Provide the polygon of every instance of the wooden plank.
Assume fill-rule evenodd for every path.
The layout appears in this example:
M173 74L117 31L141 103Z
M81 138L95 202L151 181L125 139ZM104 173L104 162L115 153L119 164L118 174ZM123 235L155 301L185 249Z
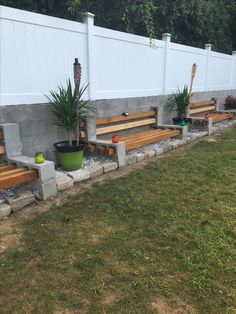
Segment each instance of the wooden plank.
M181 134L181 130L173 130L165 132L162 134L158 134L155 136L150 137L148 138L142 139L142 138L136 141L131 142L127 144L126 145L126 150L128 150L132 149L146 145L153 143L158 142L165 139L175 137L180 135Z
M5 161L4 163L0 163L0 168L4 167L8 165Z
M38 172L37 170L29 169L31 170L27 170L23 173L19 173L11 175L7 176L9 177L5 177L2 179L0 179L0 189L4 189L20 184L25 183L36 180L38 177Z
M149 110L151 111L132 113L134 114L130 114L127 116L123 116L123 115L100 118L97 118L96 121L96 125L108 124L109 123L119 122L132 120L142 118L155 116L157 114L156 110Z
M137 131L132 133L126 134L119 136L121 142L122 141L126 141L130 139L136 139L137 137L141 138L140 137L147 135L145 134L150 134L150 135L157 132L160 132L164 129L159 129L153 128L151 129L146 130L142 131L138 131L137 133Z
M105 153L110 156L116 155L115 154L115 148L113 147L106 147L106 149Z
M142 126L154 124L156 123L156 118L150 118L148 119L142 120L128 123L115 125L104 127L99 128L96 130L96 134L98 135L103 134L114 132L122 130L124 130L137 127L140 126Z
M217 108L214 106L207 106L209 107L204 107L196 109L191 109L189 113L191 115L193 114L205 112L214 110Z
M156 129L158 130L154 130L154 132L150 134L143 135L142 137L138 136L134 138L130 138L126 140L125 139L125 143L127 143L135 141L142 139L143 139L159 135L161 135L167 132L167 131L170 132L173 130L169 129Z
M220 121L230 119L234 117L234 115L232 114L222 114L218 113L220 114L215 114L211 116L212 119L214 123Z
M14 165L7 165L0 167L0 173L4 172L9 170L16 169L16 166Z
M89 144L87 145L87 149L90 153L94 153L96 150L96 145L94 144Z
M0 146L0 154L4 154L5 152L5 146L1 145Z
M215 105L216 103L216 101L214 100L210 100L212 101L207 101L199 102L191 103L190 108L193 108L206 106Z
M5 177L6 177L16 174L21 173L23 173L29 170L26 168L15 168L17 169L8 170L0 173L0 180L4 178Z
M99 154L106 154L106 148L107 150L106 146L101 146L97 147L97 150Z

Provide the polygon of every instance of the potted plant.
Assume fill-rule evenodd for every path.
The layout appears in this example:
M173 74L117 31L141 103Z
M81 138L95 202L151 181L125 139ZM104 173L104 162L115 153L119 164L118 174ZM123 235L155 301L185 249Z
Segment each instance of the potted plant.
M185 85L183 89L178 88L177 92L173 92L171 96L170 96L168 100L168 104L170 111L177 111L177 117L172 118L174 124L185 125L186 122L188 122L187 113L189 106L192 94L189 91L187 85Z
M63 170L69 171L73 171L78 169L82 166L84 147L84 143L80 141L79 130L79 120L86 118L92 109L88 107L89 100L84 100L83 96L88 86L80 88L81 67L76 58L77 64L75 65L79 65L79 69L77 75L75 72L75 88L73 88L70 79L67 82L66 87L60 86L58 87L59 91L50 91L50 97L46 96L49 101L51 105L51 110L56 118L55 124L59 126L64 128L67 132L68 137L67 141L58 142L54 144L57 154L58 161ZM75 132L77 135L77 139L73 140Z
M236 97L234 96L230 96L230 95L226 97L225 102L225 110L236 110Z

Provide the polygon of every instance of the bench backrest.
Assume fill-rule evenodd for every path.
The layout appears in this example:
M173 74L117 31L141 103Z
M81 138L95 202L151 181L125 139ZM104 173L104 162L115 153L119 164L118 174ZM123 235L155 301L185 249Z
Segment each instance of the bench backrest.
M138 127L153 125L157 123L157 111L156 109L148 111L133 113L127 115L123 114L115 116L101 118L97 118L96 121L96 135L100 135L114 132L121 131Z
M216 100L214 99L215 100L206 101L191 103L190 108L189 115L192 115L207 112L211 111L215 111L216 109Z

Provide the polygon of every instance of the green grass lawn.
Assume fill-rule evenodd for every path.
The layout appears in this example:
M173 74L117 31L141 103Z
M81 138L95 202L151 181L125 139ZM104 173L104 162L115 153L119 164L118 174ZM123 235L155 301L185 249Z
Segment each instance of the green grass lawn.
M236 188L236 127L210 141L206 139L181 151L175 151L165 158L154 159L141 169L134 171L123 177L95 184L92 188L69 198L62 206L54 206L47 212L26 219L22 224L22 241L18 248L9 249L0 261L0 313L40 313L44 314L53 313L110 313L179 313L234 313L235 305L235 253L234 248L235 230Z

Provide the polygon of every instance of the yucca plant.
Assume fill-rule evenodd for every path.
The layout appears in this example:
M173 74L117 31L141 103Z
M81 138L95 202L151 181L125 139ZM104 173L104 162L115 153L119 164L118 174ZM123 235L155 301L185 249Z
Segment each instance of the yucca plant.
M171 96L170 96L168 100L168 104L170 111L177 111L178 115L178 118L182 119L186 117L187 113L188 107L190 103L192 95L189 91L187 85L185 85L182 90L179 87L177 91L178 92L173 92Z
M85 118L92 109L87 107L89 100L84 100L83 97L84 93L89 85L78 89L72 87L70 79L67 79L66 87L58 86L58 92L54 91L50 91L50 96L46 96L48 100L51 105L51 110L56 118L55 124L66 129L68 137L69 146L72 146L73 135L74 135L79 119Z

